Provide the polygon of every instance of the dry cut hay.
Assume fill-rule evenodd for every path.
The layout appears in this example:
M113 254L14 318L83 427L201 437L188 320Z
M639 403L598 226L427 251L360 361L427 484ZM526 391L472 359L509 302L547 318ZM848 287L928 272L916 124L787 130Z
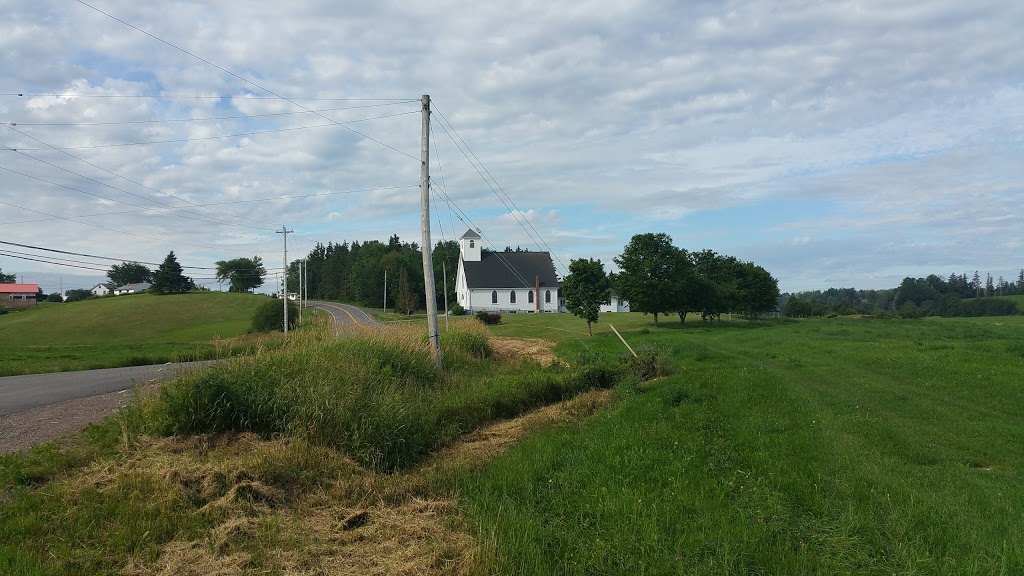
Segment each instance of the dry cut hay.
M560 361L552 351L555 345L552 341L541 339L505 337L497 337L491 336L490 341L496 357L508 360L515 360L523 358L529 358L547 366L555 362Z

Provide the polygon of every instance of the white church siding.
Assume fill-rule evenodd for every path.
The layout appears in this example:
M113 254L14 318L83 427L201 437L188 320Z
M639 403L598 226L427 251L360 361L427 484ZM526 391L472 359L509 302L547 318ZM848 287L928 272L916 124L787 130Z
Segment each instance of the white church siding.
M545 252L484 253L480 247L480 235L470 230L459 239L460 255L456 284L456 300L463 308L472 313L479 311L488 311L505 313L556 312L558 300L558 281L549 254ZM536 289L538 281L540 285L539 307ZM546 301L546 296L550 291L550 301Z

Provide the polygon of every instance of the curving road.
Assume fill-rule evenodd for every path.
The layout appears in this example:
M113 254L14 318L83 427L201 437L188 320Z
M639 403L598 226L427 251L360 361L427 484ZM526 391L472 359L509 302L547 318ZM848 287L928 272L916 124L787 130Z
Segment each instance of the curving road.
M307 307L322 310L330 314L335 324L356 324L376 326L381 326L381 323L374 318L370 313L363 309L350 305L331 302L317 301L308 301Z
M21 412L34 408L64 401L131 389L134 384L145 384L167 379L182 371L201 369L211 365L212 361L180 363L67 372L0 377L0 417Z

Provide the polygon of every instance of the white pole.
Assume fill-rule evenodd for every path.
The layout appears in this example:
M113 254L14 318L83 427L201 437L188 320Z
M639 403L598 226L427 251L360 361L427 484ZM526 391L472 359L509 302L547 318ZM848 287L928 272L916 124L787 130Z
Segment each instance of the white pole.
M429 202L429 147L430 113L430 95L422 95L422 101L421 178L421 225L423 268L428 322L428 336L434 352L436 368L441 369L441 356L437 314L436 292L432 264L432 249L430 235Z

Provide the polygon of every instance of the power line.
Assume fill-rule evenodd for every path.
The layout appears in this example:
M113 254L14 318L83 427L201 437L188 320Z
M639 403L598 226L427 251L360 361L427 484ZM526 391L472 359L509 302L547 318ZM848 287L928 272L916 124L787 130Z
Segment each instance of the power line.
M109 257L68 251L31 245L0 240L0 244L69 255L105 260L127 262L134 262L140 264L144 264L157 266L161 265L160 263L140 261L132 259ZM213 267L182 266L182 268L198 270L216 270L219 268ZM59 260L64 260L86 264L97 264L90 262L84 262L61 258L50 257ZM24 254L30 256L37 256L32 254L10 251L15 253ZM268 270L277 270L275 267Z
M279 96L259 96L250 94L212 95L180 95L172 94L150 95L93 94L67 93L52 93L0 92L0 96L33 97L84 98L140 98L163 99L230 99L239 98L259 100L277 100L286 98ZM338 98L334 97L306 98L295 97L290 100L303 101L354 101L387 102L394 104L421 102L419 98ZM82 2L81 3L91 8L102 13L160 41L197 58L202 59L131 25ZM240 77L244 81L268 92L274 93ZM204 60L203 61L216 67L216 65ZM222 69L224 71L234 76L234 74Z
M203 208L223 205L296 199L300 199L366 192L407 188L419 188L419 185L406 185L402 186L381 187L343 191L318 193L302 195L295 195L271 197L254 199L235 200L200 204L192 204L192 206ZM107 212L70 216L67 218L82 218L117 215L134 214L141 212L161 212L182 209L175 207L169 208L147 208L140 210L130 210L111 212ZM59 218L40 218L42 219L25 220L0 223L0 225L10 225L41 222L54 220ZM296 235L297 239L304 237Z
M284 101L339 125L365 138L419 162L419 158L400 150L349 127L336 122L320 113L314 111L296 102L239 75L172 43L133 25L124 20L93 6L82 0L75 0L76 2L123 24L160 42L183 53L193 57L217 69Z
M231 134L188 138L121 143L81 146L70 146L66 147L52 146L55 150L83 150L121 147L189 142L222 139L249 136L272 133L277 133L327 127L338 126L346 127L345 124L400 116L419 113L419 110L400 113L342 122L333 121L330 123L284 128L271 129ZM25 150L29 151L44 150L44 148L19 148L14 150Z
M164 123L181 123L207 121L232 120L287 116L311 114L300 110L299 112L284 112L244 115L198 118L148 120L112 121L104 122L9 122L10 126L63 126L74 127L97 126L143 124ZM416 100L406 101L320 109L314 110L314 112L328 112L397 105L401 104L417 102Z
M155 237L119 230L85 222L79 222L71 218L57 215L3 201L0 201L1 204L26 211L45 215L54 218L64 220L82 225L104 230L120 234L153 240L169 244L175 244L217 250L221 250L225 247L217 247L208 245L196 244L178 241L173 242L166 239ZM0 170L10 170L0 166ZM247 246L257 246L259 245L249 244Z
M193 202L162 191L107 169L72 154L66 151L58 149L40 139L25 133L14 127L8 126L9 129L53 149L58 151L67 156L78 161L124 180L155 192L159 194L191 205L196 205ZM210 210L217 213L237 219L250 221L259 224L267 224L252 219L231 214L216 210ZM165 206L170 206L170 205L150 199L149 200Z

